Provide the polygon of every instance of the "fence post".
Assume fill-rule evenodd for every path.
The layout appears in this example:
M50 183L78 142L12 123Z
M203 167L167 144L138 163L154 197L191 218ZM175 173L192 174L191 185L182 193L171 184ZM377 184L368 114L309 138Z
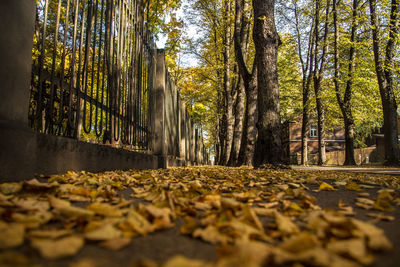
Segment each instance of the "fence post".
M32 61L32 54L35 14L35 7L36 1L30 0L26 1L4 0L0 0L0 57L1 59L0 70L0 179L26 179L26 176L34 172L34 161L36 155L33 148L35 141L30 139L33 132L29 127L28 118Z
M151 124L151 147L152 153L158 157L158 168L166 168L167 153L166 149L165 132L165 102L166 76L165 57L163 49L158 49L155 56L156 60L155 83L151 90L152 97L151 98L152 102L150 106L151 110L152 117Z
M195 161L195 144L194 127L194 123L192 119L190 119L189 127L190 131L189 132L190 154L190 160L193 165L194 165Z
M190 119L187 111L186 108L184 113L185 115L185 133L184 137L185 141L185 155L186 165L190 165L190 144L189 140L190 134L190 129L189 125Z
M194 153L194 160L196 165L198 165L199 157L199 152L198 154L199 148L199 132L197 128L195 128L195 137L194 141L195 145L194 148L195 146Z
M179 113L179 155L182 160L185 161L186 157L186 151L185 147L186 145L185 141L186 129L186 122L185 105L184 101L179 97L179 107L178 105Z
M30 0L26 1L2 0L0 3L0 54L1 61L0 68L0 121L3 123L16 125L24 127L28 127L29 90L31 75L33 38L35 15L35 1Z

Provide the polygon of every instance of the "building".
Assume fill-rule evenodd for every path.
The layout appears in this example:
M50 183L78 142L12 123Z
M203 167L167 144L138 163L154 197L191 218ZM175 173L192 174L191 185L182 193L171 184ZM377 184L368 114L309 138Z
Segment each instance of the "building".
M298 157L301 153L301 139L302 121L300 116L296 120L292 121L288 121L283 124L282 141L286 157L290 163L294 164L298 163ZM340 128L332 131L327 131L325 137L326 151L329 152L333 151L344 150L345 146L345 138L344 129ZM308 151L310 154L314 154L318 152L318 136L317 125L315 121L311 120L309 127L308 140Z

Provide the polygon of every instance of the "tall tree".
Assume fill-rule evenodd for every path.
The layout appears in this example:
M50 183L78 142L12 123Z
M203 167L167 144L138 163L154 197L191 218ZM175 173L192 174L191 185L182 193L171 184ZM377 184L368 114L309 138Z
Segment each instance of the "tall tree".
M345 160L344 165L355 165L354 151L355 125L353 116L351 103L352 99L352 91L356 59L357 26L358 24L358 0L353 0L350 44L349 55L348 72L344 94L341 97L340 82L340 65L339 61L340 57L339 50L339 35L338 16L337 1L333 0L333 7L332 7L334 27L334 60L335 76L334 81L337 100L343 116L345 129Z
M258 134L254 157L254 166L256 167L270 163L274 164L282 162L283 158L281 138L281 131L280 112L277 67L277 53L279 42L279 37L276 31L274 17L275 0L253 0L254 20L253 39L255 44L257 68L258 74L257 78L258 98L258 124L257 122Z
M314 31L315 35L314 60L314 70L313 75L314 89L316 101L318 122L317 124L318 136L318 165L322 165L326 162L325 141L325 111L323 101L322 90L323 90L321 85L326 61L327 52L327 43L329 24L329 16L330 2L331 1L327 0L326 5L325 21L324 26L324 31L321 39L319 28L320 15L321 7L321 1L315 1L315 27ZM320 45L322 46L320 49Z
M253 165L253 160L255 143L257 131L256 125L257 117L257 68L255 60L253 62L253 66L251 70L247 67L248 51L249 39L250 21L248 16L249 4L247 0L236 0L235 7L235 17L234 40L235 54L240 76L243 81L246 95L246 101L243 130L241 144L238 158L237 165Z
M231 153L233 134L235 119L233 115L233 104L234 84L232 87L231 74L231 34L232 36L231 27L231 0L224 0L224 32L223 41L224 47L223 51L224 65L223 90L224 100L224 114L223 114L225 126L225 135L224 146L222 151L220 165L228 165L229 157Z
M228 163L229 166L234 166L238 165L238 162L242 139L244 129L243 128L245 112L245 99L246 95L245 82L242 77L240 69L238 71L238 80L236 92L235 115L235 119L234 134L232 144L231 154L230 159ZM235 0L235 11L234 34L234 38L235 56L237 51L243 53L244 62L246 62L247 58L248 51L250 39L250 26L249 20L247 16L248 8L248 0ZM239 44L240 48L236 48Z
M397 40L399 32L399 16L400 9L398 0L392 0L389 22L389 29L388 40L386 46L385 56L382 55L382 45L380 23L377 14L377 5L376 0L369 0L370 12L370 18L373 41L373 50L375 62L376 75L377 77L383 110L384 124L385 159L388 165L399 164L400 156L398 146L397 112L397 106L394 93L393 82L394 55L396 48Z
M299 12L298 8L297 1L294 1L294 8L295 24L299 58L300 59L302 74L302 118L301 141L301 165L308 165L308 137L309 127L310 105L310 90L312 77L313 73L314 47L315 36L313 33L315 21L314 17L313 17L308 37L306 60L304 60L303 55L303 50L302 48Z
M237 84L235 101L234 108L234 116L235 120L233 133L232 146L230 155L228 163L228 166L236 166L238 159L239 155L242 136L243 128L243 124L245 105L245 91L243 79L239 75Z

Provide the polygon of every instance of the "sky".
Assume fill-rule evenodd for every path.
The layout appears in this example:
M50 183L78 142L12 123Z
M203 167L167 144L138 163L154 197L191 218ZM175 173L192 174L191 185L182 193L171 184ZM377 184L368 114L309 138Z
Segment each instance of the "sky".
M187 8L189 0L183 0L183 2L181 6L177 12L176 13L178 19L182 19L183 20L185 25L183 30L185 35L189 38L193 38L198 34L198 30L196 29L196 25L191 24L186 20L185 19L186 14L185 13L185 7ZM180 56L180 63L184 68L198 66L197 60L195 56L193 55L181 53ZM167 36L164 34L159 34L158 40L156 42L157 48L164 48L167 40ZM166 19L168 23L169 17L169 16Z

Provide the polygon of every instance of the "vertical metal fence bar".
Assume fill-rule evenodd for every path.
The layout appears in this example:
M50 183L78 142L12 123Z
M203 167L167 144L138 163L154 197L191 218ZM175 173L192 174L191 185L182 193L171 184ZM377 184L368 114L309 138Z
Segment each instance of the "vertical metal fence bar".
M103 39L104 31L103 33L104 17L104 0L101 1L101 5L100 30L100 36L98 48L98 52L97 73L96 82L97 86L96 87L96 103L99 103L100 87L101 89L101 94L100 105L101 105L103 105L104 87L104 59L103 57L103 62L101 61L102 55ZM95 133L97 137L101 136L103 132L103 113L101 107L102 106L99 107L99 105L95 105ZM102 71L102 81L100 78L100 72L101 66L103 66ZM99 110L100 108L100 119L99 116Z
M89 56L90 52L90 42L92 35L92 27L93 7L92 0L89 0L88 7L87 25L86 29L85 48L84 60L83 71L84 74L83 77L82 85L84 90L84 95L88 95L88 86L89 68L90 60ZM83 102L82 121L83 129L86 134L90 133L90 124L91 122L89 120L89 127L87 127L87 112L88 98L84 97Z
M39 0L35 30L34 63L32 67L31 104L29 111L29 119L31 127L42 132L85 140L102 138L103 142L117 145L136 150L144 150L148 149L149 127L149 90L152 80L153 53L154 45L149 33L144 30L143 7L137 0Z
M76 126L74 122L74 117L76 118L76 116L74 116L73 108L73 96L74 90L77 86L75 66L76 62L76 45L78 24L79 8L79 0L75 0L74 24L73 39L72 43L73 47L72 49L71 70L71 77L69 89L69 104L68 123L68 127L74 130L74 137L76 133ZM77 114L79 108L76 104L75 111ZM76 99L80 99L78 97L78 91L75 91L76 95Z
M58 1L56 23L54 33L52 63L51 69L50 88L49 87L50 95L50 99L48 105L48 112L46 120L47 123L46 128L48 128L49 133L53 133L54 129L53 128L55 121L53 117L54 113L54 99L56 92L56 87L54 79L55 79L56 59L57 54L58 34L61 6L61 0Z
M43 132L43 128L42 123L43 125L42 115L43 103L44 105L43 92L44 87L43 85L44 81L42 80L43 76L44 59L45 45L45 41L47 32L48 6L48 0L45 0L44 15L43 27L41 43L40 48L38 76L38 80L37 87L38 94L36 108L36 116L32 116L35 118L33 119L37 121L37 127L36 129L42 132ZM34 121L32 124L35 127ZM39 39L37 43L40 43Z
M66 54L67 42L68 32L69 20L69 16L70 0L67 0L67 5L64 17L65 17L64 22L64 29L63 46L63 50L61 60L61 77L59 82L60 90L60 94L59 101L60 99L58 115L59 114L58 120L56 124L61 135L62 133L62 125L64 117L64 96L65 92L64 90L65 64Z
M80 139L81 137L82 119L81 117L83 102L81 98L82 92L82 84L81 80L83 80L81 76L85 76L84 75L84 73L82 74L81 68L82 64L83 47L84 37L84 24L86 17L85 6L83 5L82 9L80 25L80 29L79 50L79 55L77 73L77 78L76 87L77 97L76 110L77 108L75 126L76 129L74 138Z

